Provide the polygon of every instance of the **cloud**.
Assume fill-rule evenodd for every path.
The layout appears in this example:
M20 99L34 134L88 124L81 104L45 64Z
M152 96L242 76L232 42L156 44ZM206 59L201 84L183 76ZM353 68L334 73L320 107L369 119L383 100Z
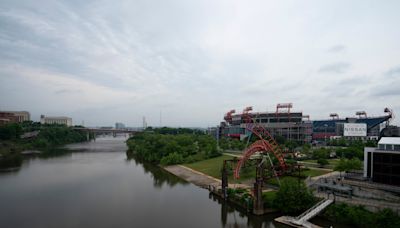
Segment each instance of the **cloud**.
M318 71L318 72L323 73L333 73L340 74L344 73L350 68L350 64L345 62L337 62L339 63L335 63L322 66Z
M338 53L346 51L347 47L346 49L346 46L342 45L337 45L333 46L327 50L329 53Z
M385 73L386 76L393 77L397 77L395 76L399 77L400 75L400 66L398 67L396 67L392 68L386 72Z
M400 16L396 10L399 3L380 4L374 2L370 8L360 9L356 14L345 9L358 7L357 3L332 2L328 3L310 3L255 1L250 4L243 1L185 1L175 0L157 1L153 0L141 1L121 0L117 2L105 1L45 1L40 7L35 0L20 1L4 0L0 7L0 105L6 109L30 110L35 117L42 113L69 115L90 125L112 124L118 121L134 126L140 126L144 115L150 124L159 124L159 110L163 110L163 124L179 126L205 126L218 124L226 110L252 105L261 110L273 109L278 102L293 102L295 106L314 117L340 109L347 110L362 104L365 110L374 109L385 99L389 106L395 107L397 95L381 96L372 92L394 89L381 81L390 80L389 84L398 84L398 68L387 71L387 66L400 59L398 23ZM320 53L327 47L327 53L346 53L346 61L333 54ZM356 75L367 75L369 80L363 80ZM360 20L369 27L357 26ZM369 94L368 100L360 101L365 94ZM383 33L381 24L386 24ZM379 75L375 72L387 72Z
M82 90L78 90L77 88L77 90L65 89L60 89L62 90L58 90L53 93L58 94L66 94L79 93L83 93L83 92Z
M383 88L380 90L373 93L374 95L379 96L385 96L383 97L388 96L399 97L400 95L400 86L398 86L394 88Z

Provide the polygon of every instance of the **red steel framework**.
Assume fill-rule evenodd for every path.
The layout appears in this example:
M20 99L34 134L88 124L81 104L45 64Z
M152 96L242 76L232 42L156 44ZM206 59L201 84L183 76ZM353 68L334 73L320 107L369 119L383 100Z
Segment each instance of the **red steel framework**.
M225 114L224 119L225 121L231 124L232 122L232 114L236 113L235 112L235 110L231 110Z
M239 160L235 168L234 172L234 176L237 180L240 176L240 171L242 166L251 156L257 152L267 153L271 153L277 158L279 163L279 167L283 170L287 169L287 166L285 162L283 153L278 144L266 129L262 125L255 123L251 116L250 111L252 111L252 107L248 107L243 110L242 117L243 121L244 120L246 125L246 129L259 138L257 141L252 144L244 151L243 156Z

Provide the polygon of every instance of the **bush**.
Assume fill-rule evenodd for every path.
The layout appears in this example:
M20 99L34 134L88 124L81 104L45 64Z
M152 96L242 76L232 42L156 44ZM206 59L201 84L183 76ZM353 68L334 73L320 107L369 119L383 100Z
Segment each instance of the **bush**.
M329 164L328 160L324 158L319 158L317 161L317 163L321 165L321 166L325 166L325 165Z
M350 206L342 203L340 204L333 204L329 206L323 214L323 217L325 217L332 221L339 223L351 225L357 227L380 227L391 228L400 227L400 217L395 214L392 210L388 209L381 210L377 213L373 213L367 210L361 206Z
M0 127L0 139L5 140L12 140L19 139L21 134L22 134L22 129L20 125L15 123L11 123L13 124L8 124Z
M303 181L299 182L295 180L291 179L284 179L281 183L280 188L276 194L275 200L273 201L273 205L278 209L282 211L283 213L291 215L298 214L304 211L313 205L315 199L310 190L308 190Z
M162 158L160 162L160 164L164 166L169 165L171 165L183 163L184 159L183 159L182 155L175 152L171 154L170 154L165 157Z

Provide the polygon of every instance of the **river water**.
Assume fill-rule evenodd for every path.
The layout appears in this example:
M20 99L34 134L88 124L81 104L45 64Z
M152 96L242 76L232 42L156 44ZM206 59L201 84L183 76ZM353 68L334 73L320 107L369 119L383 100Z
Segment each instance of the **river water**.
M272 215L260 217L248 216L210 196L208 191L181 180L157 167L149 164L143 164L136 161L127 159L125 142L126 138L119 137L115 138L100 138L93 142L74 144L67 147L74 151L53 157L26 159L19 170L14 172L0 173L0 228L28 227L33 228L57 227L61 228L86 227L241 227L283 227L282 225L274 223Z

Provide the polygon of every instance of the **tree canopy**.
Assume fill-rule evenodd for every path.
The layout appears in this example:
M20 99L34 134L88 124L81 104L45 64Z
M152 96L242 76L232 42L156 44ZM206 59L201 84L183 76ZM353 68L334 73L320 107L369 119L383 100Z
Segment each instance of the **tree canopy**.
M127 144L129 148L128 155L134 155L147 162L151 162L157 164L167 165L178 164L185 162L192 162L214 157L219 156L220 154L217 149L216 141L212 136L201 134L189 134L185 133L173 134L165 134L146 132L136 135L128 140Z
M280 188L277 193L274 202L275 207L282 211L283 213L293 215L298 214L304 211L313 205L315 199L311 191L305 186L304 182L291 179L284 179L281 183Z

